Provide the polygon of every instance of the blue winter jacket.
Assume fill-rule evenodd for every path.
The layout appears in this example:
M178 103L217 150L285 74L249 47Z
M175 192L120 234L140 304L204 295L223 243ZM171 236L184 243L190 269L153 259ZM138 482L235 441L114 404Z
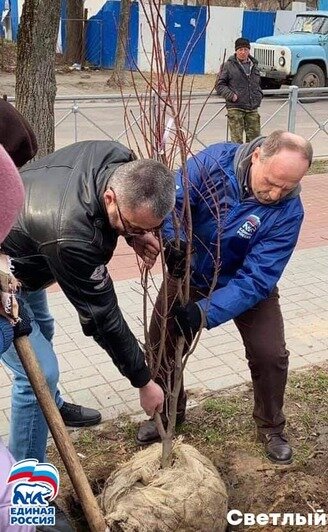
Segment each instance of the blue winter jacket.
M251 308L263 299L267 298L279 279L296 245L304 213L298 190L275 204L263 205L253 197L243 199L242 186L236 175L234 162L238 145L229 143L213 144L189 160L187 165L188 171L189 191L193 228L192 284L200 288L206 293L211 285L216 264L220 265L216 287L209 299L205 297L197 302L204 312L207 320L206 327L209 329L236 317ZM176 174L176 212L178 216L182 209L184 194L184 190L181 171ZM164 235L166 239L174 239L173 218L171 214L165 222ZM185 238L183 232L180 237Z

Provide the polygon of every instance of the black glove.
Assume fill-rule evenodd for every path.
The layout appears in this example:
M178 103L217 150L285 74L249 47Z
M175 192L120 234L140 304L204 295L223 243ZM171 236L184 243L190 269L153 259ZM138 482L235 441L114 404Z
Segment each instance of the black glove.
M175 328L176 334L180 336L184 336L188 344L191 344L196 334L199 330L201 326L202 322L202 313L200 308L197 304L192 302L188 302L184 307L178 304L175 304L172 309L173 315L175 319Z
M14 339L16 339L23 336L27 336L32 332L32 328L30 320L30 318L22 300L20 299L18 300L19 308L19 317L21 318L19 322L14 326Z
M166 245L164 252L165 262L167 266L168 271L171 276L175 278L180 278L184 277L186 270L186 257L187 245L185 241L180 241L180 249L177 248L174 241L169 241Z

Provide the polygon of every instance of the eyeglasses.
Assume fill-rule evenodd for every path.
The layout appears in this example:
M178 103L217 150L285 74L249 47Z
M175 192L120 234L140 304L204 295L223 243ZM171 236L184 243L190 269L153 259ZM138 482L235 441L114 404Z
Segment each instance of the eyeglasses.
M122 213L118 203L115 191L110 187L110 190L114 193L116 202L117 211L125 233L129 236L134 236L143 235L149 232L155 231L159 231L163 226L164 224L164 220L157 226L147 229L141 228L130 223L129 221Z

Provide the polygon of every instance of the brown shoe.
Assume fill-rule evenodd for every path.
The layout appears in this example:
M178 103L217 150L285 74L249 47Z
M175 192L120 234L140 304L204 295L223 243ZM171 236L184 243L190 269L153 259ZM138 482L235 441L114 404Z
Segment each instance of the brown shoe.
M152 418L148 420L143 422L142 422L138 430L136 437L136 443L141 446L145 446L157 442L161 441L161 439L156 426L155 420ZM185 420L185 410L178 412L177 417L176 426L182 424ZM167 420L165 415L162 415L162 420L165 427L167 424Z
M288 442L286 435L282 433L264 434L258 433L258 438L264 445L266 453L267 458L272 462L278 464L291 464L293 460L293 454L292 449Z

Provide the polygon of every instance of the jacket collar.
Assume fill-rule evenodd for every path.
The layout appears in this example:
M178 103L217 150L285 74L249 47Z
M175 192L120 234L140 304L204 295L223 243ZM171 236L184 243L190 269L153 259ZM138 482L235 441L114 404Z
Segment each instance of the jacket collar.
M261 146L266 136L261 136L248 143L242 144L238 147L234 157L234 172L237 178L238 183L242 199L252 195L252 193L249 181L249 176L251 165L251 159L255 148ZM283 201L298 197L301 191L301 186L299 183L298 186L282 199L274 203L277 204Z

